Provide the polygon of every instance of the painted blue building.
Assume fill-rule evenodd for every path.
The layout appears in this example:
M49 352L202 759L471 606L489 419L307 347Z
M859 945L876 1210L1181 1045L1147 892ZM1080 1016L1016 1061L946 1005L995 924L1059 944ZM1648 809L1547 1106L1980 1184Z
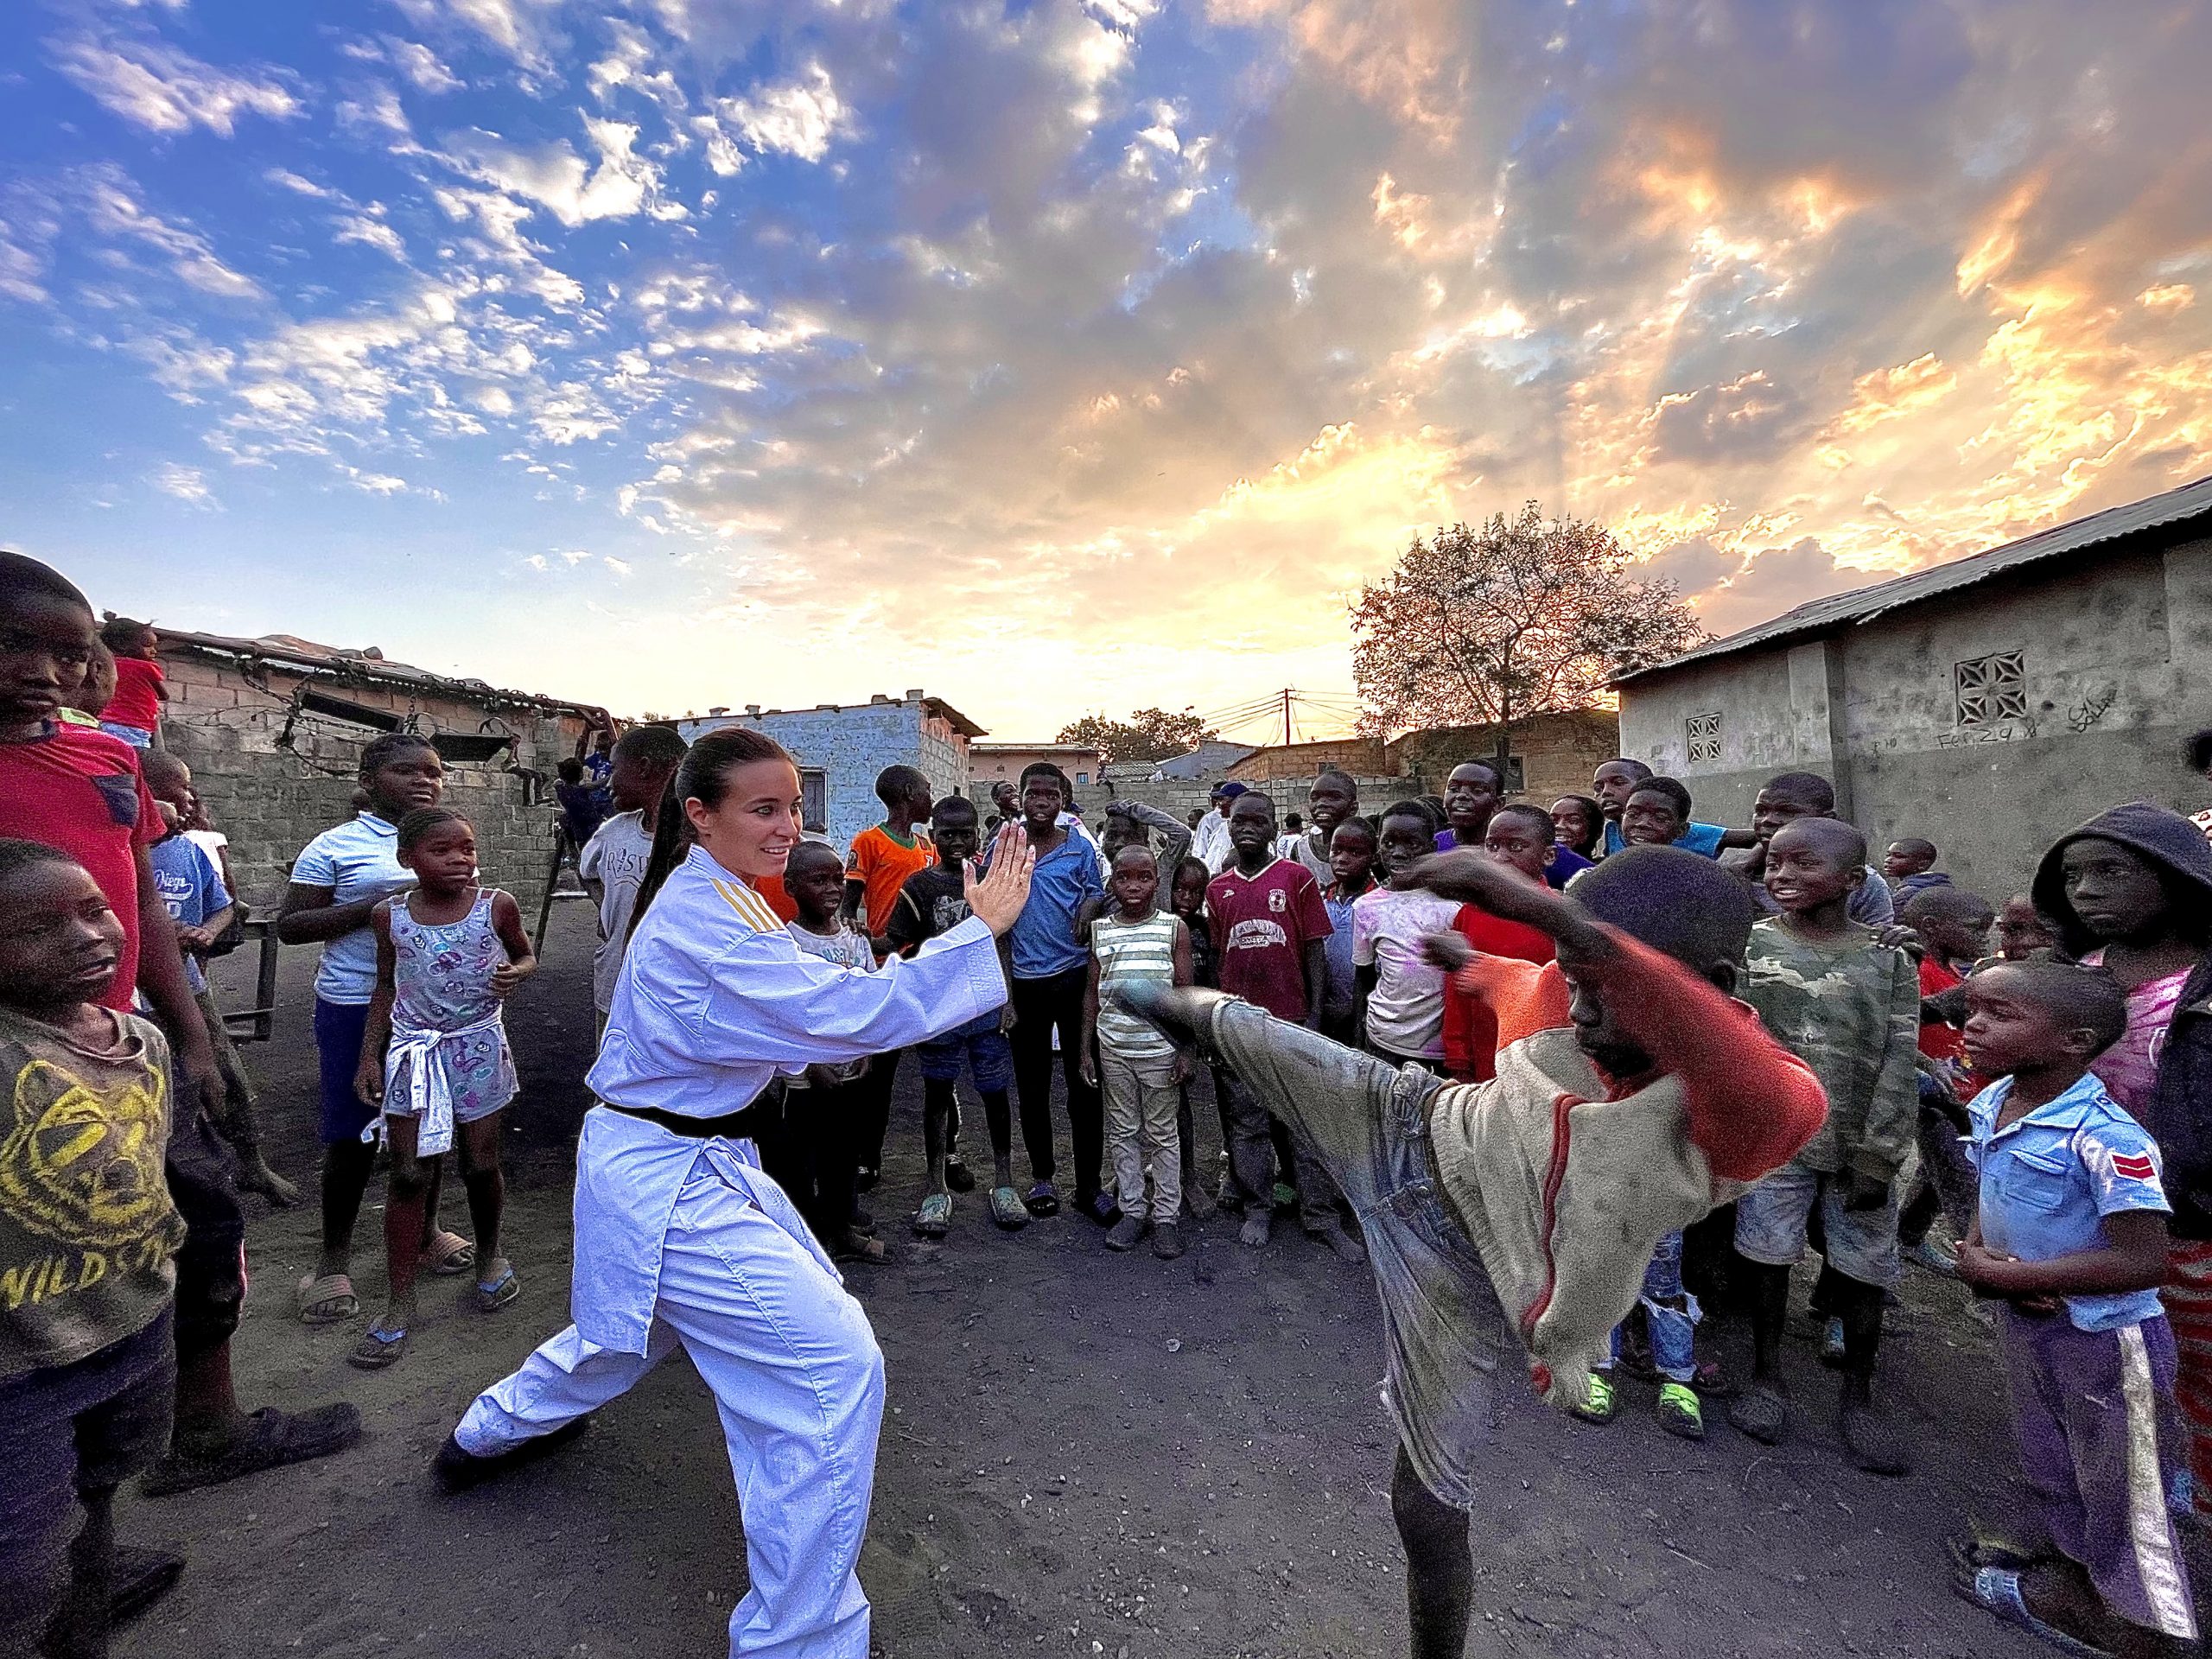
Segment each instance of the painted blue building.
M880 694L863 705L823 704L806 709L713 709L706 717L679 720L676 727L687 741L722 728L741 726L761 730L784 746L800 765L806 823L822 830L842 852L861 830L882 817L874 781L884 768L901 764L917 766L929 779L938 796L965 791L969 781L969 745L985 730L944 701L916 689L897 698Z

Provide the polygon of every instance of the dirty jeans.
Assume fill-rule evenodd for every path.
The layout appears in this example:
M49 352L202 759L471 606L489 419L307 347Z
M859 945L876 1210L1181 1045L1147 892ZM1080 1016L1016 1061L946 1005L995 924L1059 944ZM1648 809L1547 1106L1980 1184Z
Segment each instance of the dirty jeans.
M1645 1273L1639 1301L1645 1311L1654 1364L1662 1376L1676 1382L1689 1383L1695 1375L1694 1332L1702 1314L1696 1298L1685 1291L1681 1277L1682 1233L1677 1230L1659 1240ZM1619 1356L1621 1329L1614 1328L1608 1353L1600 1358L1593 1369L1608 1370Z
M1174 1077L1176 1058L1173 1053L1154 1056L1124 1056L1108 1049L1102 1039L1098 1053L1098 1078L1103 1098L1105 1147L1116 1184L1117 1202L1124 1218L1176 1222L1181 1205L1180 1144L1176 1119L1182 1096ZM1153 1179L1153 1196L1148 1204L1145 1190L1147 1166Z
M1451 1214L1434 1179L1427 1141L1427 1107L1443 1081L1421 1066L1395 1067L1234 999L1217 1004L1209 1020L1209 1045L1235 1074L1237 1096L1283 1118L1327 1173L1360 1222L1382 1312L1386 1370L1381 1395L1421 1487L1445 1503L1466 1510L1478 1502L1476 1471L1491 1422L1496 1366L1509 1327L1480 1256Z

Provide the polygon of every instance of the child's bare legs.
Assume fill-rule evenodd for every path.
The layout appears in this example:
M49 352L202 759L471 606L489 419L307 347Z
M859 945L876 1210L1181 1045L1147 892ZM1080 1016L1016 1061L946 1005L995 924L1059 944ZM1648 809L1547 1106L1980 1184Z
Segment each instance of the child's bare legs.
M456 1127L456 1138L476 1243L476 1277L480 1294L493 1296L512 1276L512 1269L502 1253L500 1236L504 1207L505 1187L499 1142L504 1110Z
M359 1210L375 1164L376 1148L372 1142L349 1141L326 1147L321 1172L322 1245L316 1272L318 1277L350 1274L353 1236ZM442 1178L442 1166L432 1165L422 1206L418 1252L429 1245L438 1231L438 1198Z
M1467 1513L1438 1499L1422 1484L1402 1444L1397 1450L1391 1488L1392 1510L1406 1554L1411 1659L1462 1659L1471 1613L1472 1578Z
M416 1316L416 1284L424 1234L424 1214L436 1160L426 1166L417 1154L418 1120L393 1115L386 1119L390 1163L385 1228L387 1258L388 1293L385 1312L372 1327L364 1344L404 1337Z
M949 1137L948 1131L954 1106L954 1083L948 1079L928 1078L925 1080L924 1133L928 1192L933 1194L948 1193L945 1164Z
M1012 1186L1012 1109L1007 1090L981 1090L994 1159L994 1188Z

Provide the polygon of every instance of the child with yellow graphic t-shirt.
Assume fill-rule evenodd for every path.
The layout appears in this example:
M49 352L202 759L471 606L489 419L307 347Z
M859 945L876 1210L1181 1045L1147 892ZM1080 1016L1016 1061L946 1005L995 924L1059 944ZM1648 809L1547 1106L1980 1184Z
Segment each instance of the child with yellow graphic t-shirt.
M170 1051L151 1022L101 1006L121 962L124 930L87 870L65 853L41 843L0 838L0 1630L41 1631L60 1609L60 1652L104 1652L113 1551L110 1511L116 1486L151 1463L168 1444L176 1376L171 1324L175 1255L186 1232L162 1178L171 1113ZM64 1583L74 1535L73 1581Z

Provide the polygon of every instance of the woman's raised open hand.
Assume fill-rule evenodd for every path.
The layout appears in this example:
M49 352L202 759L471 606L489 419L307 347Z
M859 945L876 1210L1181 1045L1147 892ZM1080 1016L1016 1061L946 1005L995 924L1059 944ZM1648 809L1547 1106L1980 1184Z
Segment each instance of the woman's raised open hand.
M1028 898L1036 855L1028 836L1018 822L1003 826L995 839L988 873L979 879L971 868L965 874L965 895L972 913L984 921L995 937L1004 937L1020 915Z

